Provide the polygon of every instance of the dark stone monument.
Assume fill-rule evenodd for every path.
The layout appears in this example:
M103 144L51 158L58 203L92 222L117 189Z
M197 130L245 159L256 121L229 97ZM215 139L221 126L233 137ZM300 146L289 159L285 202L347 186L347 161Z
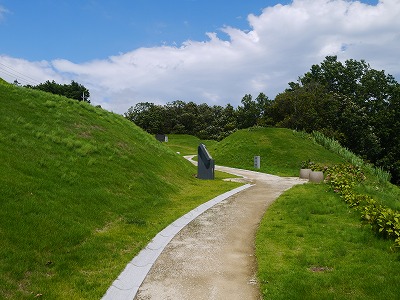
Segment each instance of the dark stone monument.
M200 144L198 147L198 171L197 178L202 179L214 179L214 172L215 166L214 161L211 156L208 152L204 144Z
M156 136L155 136L158 141L163 142L168 142L168 137L164 134L156 134Z

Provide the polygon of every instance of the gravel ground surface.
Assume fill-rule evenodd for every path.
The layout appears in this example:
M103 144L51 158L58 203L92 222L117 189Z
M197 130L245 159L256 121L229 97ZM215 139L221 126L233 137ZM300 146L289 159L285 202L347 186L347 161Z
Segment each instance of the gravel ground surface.
M215 169L244 177L242 181L255 185L223 201L196 218L178 233L167 246L158 258L142 284L135 298L136 300L155 299L189 299L193 300L202 299L261 299L256 276L256 261L254 255L254 240L258 225L267 207L284 191L297 184L301 184L307 181L296 178L286 178L250 171L217 166Z

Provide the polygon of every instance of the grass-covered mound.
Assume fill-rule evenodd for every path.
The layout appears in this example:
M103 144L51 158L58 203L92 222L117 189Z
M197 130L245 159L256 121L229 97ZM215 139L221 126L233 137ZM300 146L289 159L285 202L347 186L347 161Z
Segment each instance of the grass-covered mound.
M42 92L13 86L2 81L0 85L0 248L0 299L28 299L38 296L48 299L99 299L133 256L158 232L175 219L201 203L238 185L220 180L204 181L195 179L196 169L167 147L122 117L81 102Z
M310 159L319 164L333 164L343 162L343 159L338 155L317 144L308 136L288 129L280 128L260 128L256 127L247 129L240 130L234 133L215 145L210 150L217 165L221 165L253 170L253 160L254 156L260 156L261 162L261 167L259 171L266 173L282 176L299 176L299 171L302 162Z
M218 142L212 140L208 140L204 141L196 137L191 135L181 134L169 134L168 137L168 142L164 144L173 150L173 151L178 152L182 155L197 155L198 147L200 143L204 143L207 147L210 147Z

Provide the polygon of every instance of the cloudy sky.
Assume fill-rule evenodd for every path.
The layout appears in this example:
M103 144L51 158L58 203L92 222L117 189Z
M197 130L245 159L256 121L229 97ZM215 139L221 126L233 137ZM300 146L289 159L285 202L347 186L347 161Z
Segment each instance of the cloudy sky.
M237 106L244 95L249 93L256 97L261 91L271 98L288 87L288 82L294 81L310 69L311 65L320 63L328 55L336 55L343 61L350 58L358 60L365 59L374 69L386 71L400 81L400 0L364 0L360 1L340 0L251 0L117 0L113 1L99 0L0 0L0 77L12 83L16 78L22 84L37 84L50 79L62 84L74 80L84 85L90 90L92 103L121 114L138 102L147 101L162 104L176 100L222 105L230 104Z

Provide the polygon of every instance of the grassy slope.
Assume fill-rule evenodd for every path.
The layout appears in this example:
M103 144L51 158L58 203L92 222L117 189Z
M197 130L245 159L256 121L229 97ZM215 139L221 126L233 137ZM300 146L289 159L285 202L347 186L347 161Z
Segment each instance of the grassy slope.
M253 170L253 160L254 156L261 156L261 167L260 171L281 176L298 176L301 162L310 159L317 163L328 164L344 162L338 155L332 153L321 146L313 143L310 139L306 139L300 134L288 129L278 128L251 128L238 131L223 140L210 149L210 151L218 165L228 166Z
M201 181L194 178L195 168L172 151L122 117L84 103L45 93L16 87L0 81L0 241L0 298L18 299L29 298L42 294L44 299L61 299L100 298L128 261L159 231L176 218L199 204L237 185L220 181Z
M176 152L180 152L181 155L189 155L196 154L197 156L197 149L200 143L204 143L207 147L210 147L216 144L218 142L211 140L203 141L198 138L194 136L182 134L169 134L168 137L168 142L164 144Z
M400 211L400 189L399 187L388 182L384 183L380 183L379 181L375 179L371 176L369 176L366 181L361 184L357 187L356 191L362 194L366 194L372 197L377 200L383 205L388 207L392 209Z

